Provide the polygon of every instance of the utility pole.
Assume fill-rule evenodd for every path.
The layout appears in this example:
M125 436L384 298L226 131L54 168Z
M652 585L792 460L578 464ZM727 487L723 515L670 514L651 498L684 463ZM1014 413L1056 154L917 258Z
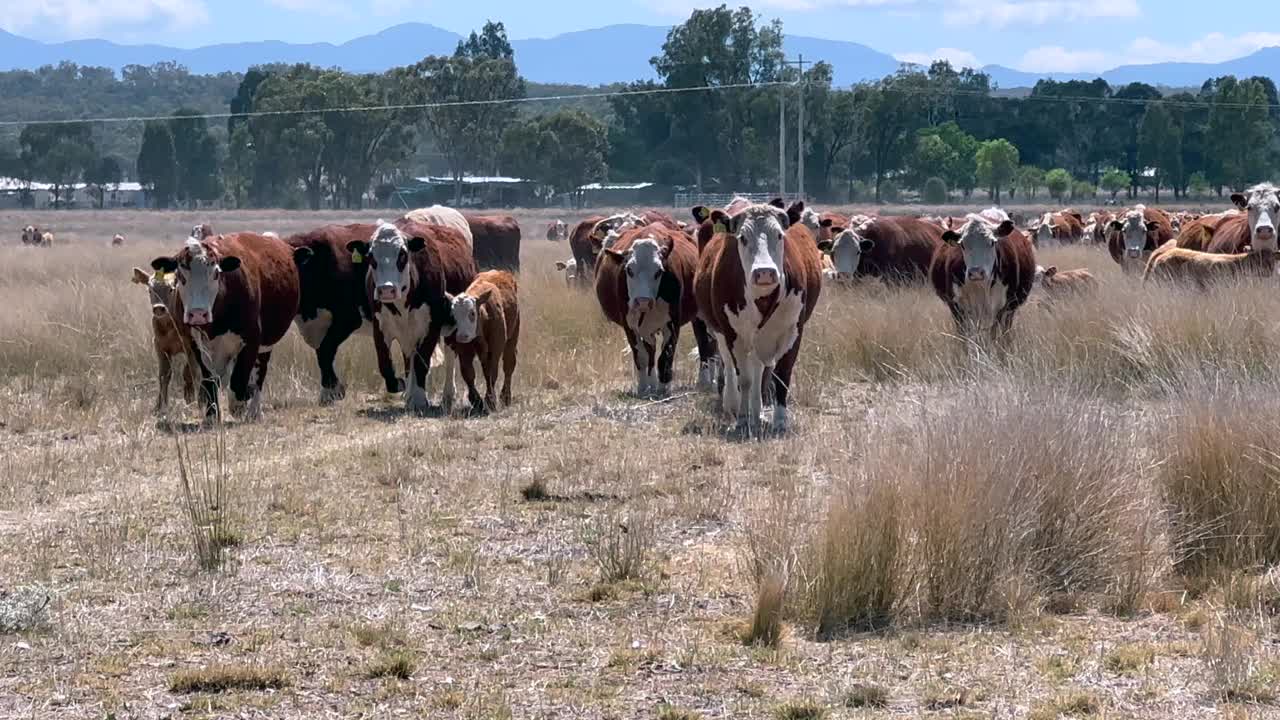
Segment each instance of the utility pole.
M779 196L785 200L787 183L786 180L786 141L785 88L780 86L779 91L779 172L780 192Z
M805 92L807 87L804 72L805 66L814 64L810 61L805 61L803 55L799 55L797 60L793 61L783 60L783 66L797 66L799 73L797 84L799 99L798 104L797 145L798 158L797 167L798 175L797 179L798 195L799 199L804 199L805 192L804 187L805 163L804 152L805 148L804 137L805 112L804 107ZM782 108L782 101L780 101L780 135L780 175L784 178L782 182L783 195L785 199L785 113ZM785 88L780 96L785 97Z
M805 62L801 53L798 58L798 64L800 72L799 88L798 135L798 196L800 200L805 200L805 147L804 138L805 116L804 103L807 86L804 75Z

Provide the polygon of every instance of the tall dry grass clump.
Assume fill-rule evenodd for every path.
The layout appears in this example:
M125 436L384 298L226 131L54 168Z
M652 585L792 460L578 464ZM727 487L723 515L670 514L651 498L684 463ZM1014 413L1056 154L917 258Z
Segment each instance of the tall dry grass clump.
M1165 416L1155 446L1161 460L1156 480L1170 511L1175 568L1186 576L1216 577L1225 571L1260 569L1280 563L1280 456L1275 449L1275 439L1280 429L1280 389L1274 382L1243 384L1206 384L1184 389L1175 405L1178 410Z
M182 503L188 522L187 528L192 545L193 556L201 570L214 571L221 567L225 559L225 549L239 544L240 538L232 524L230 503L232 499L231 480L228 466L225 429L221 422L216 422L216 431L208 444L212 446L212 457L207 446L198 463L192 460L189 444L179 432L174 434L176 455Z
M866 430L866 456L833 485L824 517L805 544L796 587L802 598L796 603L803 620L821 634L890 620L953 621L1000 620L1033 608L1038 599L1055 592L1112 593L1123 578L1132 583L1133 550L1143 531L1144 491L1134 452L1133 431L1122 417L1081 401L1070 392L1019 385L993 371L989 377L955 381L969 389L951 399L919 408L917 417L884 419Z

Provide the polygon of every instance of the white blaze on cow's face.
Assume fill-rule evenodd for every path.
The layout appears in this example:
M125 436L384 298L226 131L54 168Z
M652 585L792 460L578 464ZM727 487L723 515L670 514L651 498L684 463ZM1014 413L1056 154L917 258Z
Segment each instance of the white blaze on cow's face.
M214 308L222 286L221 277L224 273L234 272L240 268L240 259L233 256L220 257L211 245L193 237L188 238L185 249L180 255L181 261L176 263L171 259L160 258L153 262L153 268L160 271L175 271L178 295L184 306L183 323L193 327L206 327L214 322Z
M944 236L944 241L956 243L961 249L965 265L965 281L970 282L990 282L994 279L998 240L1013 231L1013 223L1006 220L997 227L980 218L971 218L957 231L948 231Z
M629 310L646 312L652 309L657 299L660 284L665 268L665 261L670 251L669 247L660 246L655 238L642 238L635 241L625 253L617 254L617 258L624 263L629 301Z
M380 220L378 226L370 242L367 261L373 277L375 299L380 302L401 303L407 299L411 281L411 266L406 236L395 226Z
M863 255L869 252L874 246L874 241L861 236L861 228L858 230L846 229L836 234L831 241L820 243L819 248L829 251L835 271L835 279L840 280L849 280L857 273Z
M1249 189L1245 194L1232 194L1232 200L1237 206L1247 211L1251 245L1254 250L1263 251L1277 251L1277 230L1276 223L1280 222L1280 190L1268 182Z
M1128 258L1136 259L1141 257L1148 243L1149 226L1142 211L1136 210L1128 212L1122 219L1111 222L1112 231L1120 231L1123 235L1125 253Z
M738 253L750 295L757 298L770 294L784 281L783 270L785 234L790 224L784 211L770 206L753 206L732 218L730 231L738 243Z
M463 344L472 342L476 337L478 333L479 310L476 298L466 293L452 298L451 303L451 312L455 328L454 333L455 341Z
M800 222L816 235L820 231L821 223L821 219L819 213L813 209L806 207L801 214L800 218Z
M1056 228L1052 221L1052 215L1047 213L1041 219L1035 233L1035 240L1038 245L1045 245L1054 242L1054 232Z

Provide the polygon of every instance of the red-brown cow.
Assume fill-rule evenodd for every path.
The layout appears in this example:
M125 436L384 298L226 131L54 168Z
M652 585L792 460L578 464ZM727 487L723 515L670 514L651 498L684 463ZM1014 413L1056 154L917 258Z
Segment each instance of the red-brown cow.
M452 329L446 336L446 342L457 356L462 377L468 389L468 396L474 412L487 412L496 408L496 389L499 361L503 364L504 379L501 397L503 405L511 405L512 378L516 365L520 324L517 281L511 273L503 271L486 271L478 274L465 293L456 296L445 294L451 305ZM479 360L486 384L486 393L482 398L476 387L475 360Z
M121 234L116 233L113 237L110 243L112 247L117 247L125 245L125 237Z
M158 364L158 393L154 411L160 415L168 408L173 359L179 357L184 358L183 387L185 401L194 402L198 363L194 356L194 346L188 330L174 315L175 276L157 271L152 275L139 268L134 267L131 281L147 287L152 309L152 338Z
M464 216L469 225L473 238L473 255L477 268L485 270L496 269L518 272L520 267L521 230L515 218L509 215L489 216L468 214Z
M804 326L812 314L821 290L821 258L812 234L804 226L791 226L785 211L771 205L753 205L732 218L718 210L707 221L725 225L726 232L716 234L702 252L695 281L699 315L720 338L724 349L722 399L724 410L736 417L739 427L754 432L761 422L764 382L772 376L774 401L772 428L780 433L788 428L788 398L794 366L801 346Z
M300 301L295 323L303 339L315 352L321 380L320 404L329 404L344 397L346 389L336 374L334 363L339 347L353 334L361 330L373 337L378 367L387 391L393 393L403 391L403 381L398 378L385 340L381 334L373 332L376 320L365 285L367 270L364 257L348 249L349 243L367 241L377 228L371 224L329 225L284 239L293 250L300 277Z
M636 394L641 397L666 394L674 376L674 362L680 329L697 317L697 305L693 288L698 252L692 240L683 232L663 225L650 225L625 230L612 247L602 250L595 278L596 296L607 319L623 328L632 353L636 377Z
M232 412L251 419L261 415L261 396L273 348L286 334L299 305L300 282L291 247L281 240L254 233L236 233L215 236L201 232L201 237L191 237L177 255L154 258L151 265L154 270L177 274L177 289L173 312L186 324L196 347L202 378L202 398L209 416L219 414L218 391L220 384L229 385Z
M880 278L887 284L898 284L923 281L927 277L934 253L942 242L943 229L934 223L910 217L885 217L868 219L856 227L832 227L833 240L819 242L819 249L831 256L837 280L848 280L865 276Z
M1192 283L1202 290L1217 282L1228 279L1243 277L1270 277L1274 276L1276 256L1275 251L1257 250L1244 253L1224 254L1202 252L1174 247L1162 248L1151 258L1144 275L1144 283L1156 280Z
M1108 252L1126 274L1141 274L1153 251L1175 237L1169 217L1163 211L1138 205L1132 209L1120 214L1107 225Z
M1218 226L1207 250L1212 253L1237 254L1253 251L1264 251L1273 253L1277 252L1277 232L1276 223L1280 222L1280 191L1269 182L1251 188L1244 193L1234 193L1231 199L1241 213L1223 220Z
M1084 238L1084 225L1080 215L1068 212L1052 213L1046 212L1031 230L1033 244L1040 247L1044 247L1056 244L1076 243Z
M570 251L576 264L573 280L578 287L587 287L594 277L596 253L592 244L591 234L598 223L605 219L603 216L590 216L581 221L573 228L569 238Z
M452 321L451 305L446 294L463 294L478 273L466 237L452 227L406 222L396 225L380 221L370 239L350 242L346 249L362 256L366 264L365 288L377 322L374 327L375 339L380 333L388 345L393 341L398 344L403 357L406 377L405 405L408 411L418 413L428 411L427 380L430 365L443 331ZM444 362L445 379L442 404L446 412L451 410L454 397L455 355L447 350Z
M546 239L551 242L559 242L567 239L568 235L568 226L561 220L557 219L548 225L546 232Z
M1073 297L1079 297L1096 293L1099 287L1096 277L1086 268L1061 271L1055 265L1047 268L1037 266L1035 270L1034 285L1039 288L1046 300L1055 301Z
M1015 313L1025 302L1033 287L1036 266L1033 248L1028 238L1008 219L996 225L980 215L970 215L962 226L943 235L943 244L935 253L930 272L936 294L949 308L958 330L964 336L973 337L975 332L989 330L995 339L1005 338L1011 328Z

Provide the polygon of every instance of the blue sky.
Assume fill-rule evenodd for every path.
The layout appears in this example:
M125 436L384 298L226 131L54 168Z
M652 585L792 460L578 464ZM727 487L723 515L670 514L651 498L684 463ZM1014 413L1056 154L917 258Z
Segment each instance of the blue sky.
M788 33L855 41L915 62L943 56L966 65L995 63L1030 71L1096 71L1127 63L1178 61L1216 62L1245 55L1263 46L1280 45L1280 23L1258 23L1277 16L1276 4L1259 0L1236 0L1225 5L1198 0L757 0L749 4L766 19L781 18ZM186 48L221 42L271 39L292 42L340 42L402 22L426 22L460 33L481 25L488 18L504 21L512 38L542 37L618 23L668 25L681 21L692 8L712 4L687 0L561 0L554 2L511 0L460 2L456 0L3 0L0 29L48 41L95 36L124 43L149 42Z

